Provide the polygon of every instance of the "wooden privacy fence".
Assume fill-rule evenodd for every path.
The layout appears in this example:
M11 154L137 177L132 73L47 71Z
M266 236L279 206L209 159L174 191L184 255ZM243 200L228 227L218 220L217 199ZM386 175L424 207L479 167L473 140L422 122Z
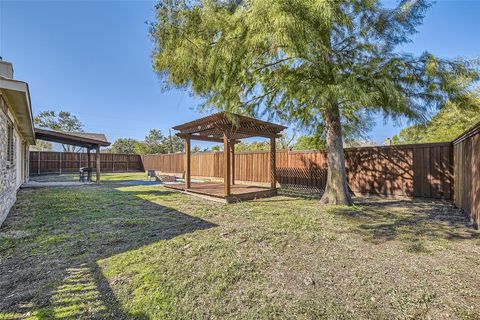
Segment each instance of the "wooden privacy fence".
M480 122L479 124L463 134L453 142L454 162L454 201L456 206L469 214L474 225L477 229L480 224Z
M30 175L36 175L58 173L69 173L78 172L80 167L87 167L87 153L65 152L60 152L30 151ZM100 153L100 164L101 172L118 172L139 171L143 170L141 159L139 155L125 154ZM91 152L91 164L93 168L96 168L96 154Z
M348 184L353 192L375 194L413 196L452 199L453 172L452 143L433 143L425 144L356 148L345 149ZM289 151L277 151L276 155L277 171L277 181L284 189L292 189L318 193L323 192L326 183L327 163L326 154L322 152L308 151L297 152ZM235 153L235 177L237 181L268 183L270 178L269 172L270 166L269 152L264 151ZM223 152L193 153L191 165L192 176L223 178ZM168 155L148 155L142 156L144 170L155 170L166 173L182 174L184 170L184 154L170 154Z

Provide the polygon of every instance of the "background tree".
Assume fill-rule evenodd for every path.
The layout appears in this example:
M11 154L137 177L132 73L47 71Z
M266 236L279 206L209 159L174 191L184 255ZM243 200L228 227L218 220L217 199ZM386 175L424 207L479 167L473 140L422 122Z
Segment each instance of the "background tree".
M424 0L402 0L393 8L386 8L381 1L368 0L307 1L303 0L254 0L250 1L222 0L163 0L157 4L157 18L151 33L156 46L153 54L155 70L163 77L166 86L189 88L197 95L204 98L204 107L212 107L231 112L256 115L265 113L315 133L323 127L326 144L328 167L327 184L321 202L336 204L351 204L352 200L347 186L343 148L343 125L361 122L362 116L380 112L394 119L405 117L413 121L422 121L427 110L443 105L449 99L463 106L470 105L464 94L472 82L478 79L477 67L463 60L444 60L427 53L417 57L395 51L398 46L407 42L415 32L430 4Z
M164 142L168 144L168 153L173 153L182 152L184 148L184 140L179 137L175 135L170 135L170 137L168 137L168 141L166 141Z
M137 154L143 150L143 147L141 146L141 142L138 141L134 139L128 138L119 138L112 144L110 148L104 150L104 152L113 153Z
M267 141L255 141L249 142L241 141L235 145L235 151L237 152L252 151L265 151L270 150L270 143Z
M282 133L281 137L276 139L276 141L277 149L282 150L288 150L292 148L296 140L297 135L298 131L292 131L294 132L290 135L286 133Z
M143 146L141 154L160 154L180 152L184 149L184 143L182 139L176 136L169 135L168 137L164 136L161 130L151 129L143 142Z
M469 109L460 108L457 104L449 103L427 122L424 124L417 124L401 130L399 134L393 137L392 142L394 144L419 143L438 142L446 142L451 141L471 127L480 122L480 88L471 93L477 97L473 98L478 102Z
M219 145L215 145L210 149L213 151L222 151L223 149L223 147Z
M195 145L191 148L191 152L193 153L197 153L202 151L202 148L200 147L201 146Z
M34 122L35 126L48 129L65 132L83 132L83 125L77 117L68 112L60 111L58 114L54 111L43 111L34 118ZM64 144L62 144L62 147L65 152L78 152L83 148Z
M30 149L32 151L52 151L53 149L53 144L50 142L42 140L36 140L36 144L34 146L30 146L29 150Z
M168 152L168 146L163 142L165 142L165 138L160 130L155 129L151 129L145 139L143 143L144 145L144 153L147 154L163 154Z
M160 130L155 129L151 129L142 142L131 138L120 138L115 141L110 148L104 149L103 152L136 154L160 154L182 152L184 147L184 144L182 139L176 136L165 137Z
M297 151L308 150L315 150L324 151L326 147L326 143L324 139L320 137L312 135L310 136L305 135L300 137L299 138L293 146L292 149Z
M344 123L342 133L344 142L343 145L345 147L360 144L361 141L369 141L369 136L368 134L374 123L370 115L363 113L358 113L356 118L351 121ZM324 125L320 125L316 127L316 131L312 133L312 130L309 131L313 134L300 136L291 149L298 151L305 150L313 150L326 151L327 146L326 137L326 131Z

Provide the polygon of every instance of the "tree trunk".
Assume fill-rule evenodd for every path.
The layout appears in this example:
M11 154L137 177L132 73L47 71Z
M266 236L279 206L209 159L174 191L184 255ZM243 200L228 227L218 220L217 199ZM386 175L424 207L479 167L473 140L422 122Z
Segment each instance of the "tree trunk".
M324 119L327 132L326 131L327 155L328 168L327 181L325 191L320 201L324 204L347 205L352 205L353 203L348 187L346 177L345 160L343 148L342 132L339 108L337 104L332 104L327 110L324 115Z

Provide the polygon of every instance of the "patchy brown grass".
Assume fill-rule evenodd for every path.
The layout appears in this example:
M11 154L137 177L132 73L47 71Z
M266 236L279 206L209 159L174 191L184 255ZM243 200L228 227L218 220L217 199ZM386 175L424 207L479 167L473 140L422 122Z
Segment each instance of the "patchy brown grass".
M480 319L480 234L469 227L467 218L448 203L437 201L366 198L357 198L355 207L323 207L315 200L281 197L228 205L218 204L172 192L159 186L126 184L118 181L95 186L22 190L15 208L0 231L0 319L106 318L169 319L221 319L226 318L251 319L326 318L379 319L432 318ZM111 180L121 180L120 174Z

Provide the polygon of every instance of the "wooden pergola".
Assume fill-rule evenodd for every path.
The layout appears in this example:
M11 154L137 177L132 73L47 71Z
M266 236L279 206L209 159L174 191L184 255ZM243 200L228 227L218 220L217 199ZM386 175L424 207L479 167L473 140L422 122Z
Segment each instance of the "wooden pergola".
M100 147L105 147L110 145L110 142L108 142L104 134L95 133L73 132L62 132L58 131L41 129L35 128L35 137L36 139L83 147L87 149L87 166L91 169L91 155L90 153L92 149L96 150L96 182L99 183L100 181Z
M187 191L192 191L191 178L191 141L196 140L223 143L224 161L224 170L223 197L227 200L232 194L232 185L235 185L235 145L241 139L256 137L262 137L270 139L270 179L271 183L270 194L274 191L276 194L276 138L280 137L280 133L287 127L281 125L231 113L220 112L206 117L173 127L177 131L176 135L185 140L185 184L184 189Z

